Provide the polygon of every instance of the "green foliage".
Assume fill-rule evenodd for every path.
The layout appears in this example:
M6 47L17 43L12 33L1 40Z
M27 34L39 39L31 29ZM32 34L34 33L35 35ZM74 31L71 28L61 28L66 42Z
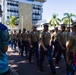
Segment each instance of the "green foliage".
M9 21L8 24L9 25L11 26L12 30L13 30L16 24L17 18L15 16L11 16Z
M76 15L75 15L71 13L64 13L64 17L62 19L63 23L69 25L70 28L70 26L73 22L73 19L71 18L75 17L76 19Z
M54 14L53 13L52 18L49 22L50 25L55 27L55 26L60 24L61 21L58 17L57 19L58 14Z

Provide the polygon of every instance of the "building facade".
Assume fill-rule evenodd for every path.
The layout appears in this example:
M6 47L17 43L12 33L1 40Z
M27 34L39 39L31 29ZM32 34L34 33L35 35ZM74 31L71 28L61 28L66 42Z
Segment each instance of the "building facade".
M16 23L18 23L18 27L21 29L26 28L28 30L33 26L31 25L35 25L39 20L42 20L43 7L42 9L43 5L43 3L47 1L43 0L2 0L3 10L3 23L7 25L7 24L9 21L11 16L15 16L16 17L18 22Z

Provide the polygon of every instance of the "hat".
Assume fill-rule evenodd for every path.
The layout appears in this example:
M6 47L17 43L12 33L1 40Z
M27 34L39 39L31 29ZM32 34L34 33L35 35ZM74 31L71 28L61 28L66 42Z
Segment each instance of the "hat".
M58 27L55 27L55 30L58 30Z
M33 25L34 28L37 28L37 26Z
M61 27L65 28L66 26L66 24L61 24Z
M48 23L47 23L42 24L46 27L50 27L48 25Z
M26 28L23 28L23 31L26 31Z
M76 26L76 22L74 22L71 24L71 28L72 27Z

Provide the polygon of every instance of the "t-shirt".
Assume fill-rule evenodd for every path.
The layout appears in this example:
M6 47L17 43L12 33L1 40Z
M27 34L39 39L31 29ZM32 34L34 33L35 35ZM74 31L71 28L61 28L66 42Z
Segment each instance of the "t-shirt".
M8 70L9 69L8 64L7 56L6 53L3 52L2 47L4 46L8 46L9 40L10 39L7 27L0 23L0 74L2 74Z

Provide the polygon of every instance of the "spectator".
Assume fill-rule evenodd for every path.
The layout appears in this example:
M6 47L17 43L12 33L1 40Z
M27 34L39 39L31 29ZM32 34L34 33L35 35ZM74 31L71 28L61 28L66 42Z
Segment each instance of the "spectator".
M8 30L6 26L0 23L0 75L10 75L9 72L8 62L6 53L8 49L9 39L9 34ZM0 18L2 15L1 4L0 7Z

